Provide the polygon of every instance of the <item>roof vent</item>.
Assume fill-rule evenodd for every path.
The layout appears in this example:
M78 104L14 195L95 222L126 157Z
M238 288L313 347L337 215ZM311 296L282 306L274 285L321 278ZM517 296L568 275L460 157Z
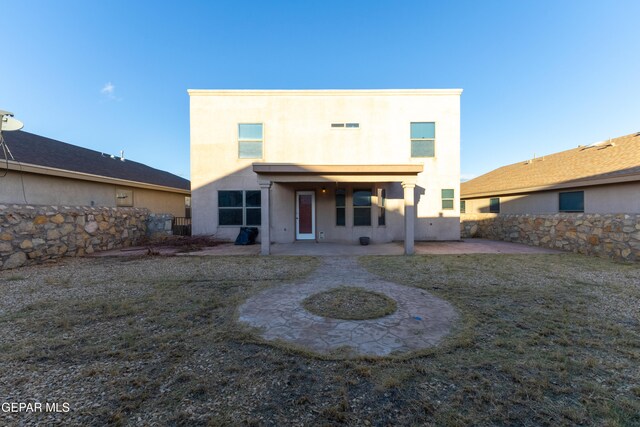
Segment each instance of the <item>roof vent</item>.
M601 146L598 146L598 150L600 150L604 149L608 147L615 147L616 144L615 143L610 141L608 143Z

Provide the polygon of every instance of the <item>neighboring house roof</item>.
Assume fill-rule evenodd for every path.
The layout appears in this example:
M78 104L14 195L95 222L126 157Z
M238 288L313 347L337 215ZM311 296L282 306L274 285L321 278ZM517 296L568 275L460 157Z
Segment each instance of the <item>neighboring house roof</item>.
M481 176L461 184L461 197L465 198L518 193L613 183L615 182L640 181L640 132L629 135L517 163L501 167Z
M134 183L139 183L190 191L190 181L165 171L159 170L137 162L129 160L121 161L119 157L113 158L109 155L23 131L3 132L2 136L14 159L22 165L30 165L67 171L118 180L130 181ZM39 173L47 173L44 169ZM81 175L76 176L82 180Z

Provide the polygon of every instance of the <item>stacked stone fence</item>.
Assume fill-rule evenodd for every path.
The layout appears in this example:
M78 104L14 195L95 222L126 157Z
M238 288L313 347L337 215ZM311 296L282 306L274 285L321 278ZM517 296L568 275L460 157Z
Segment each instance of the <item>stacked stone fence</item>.
M135 208L45 206L13 205L0 205L0 269L8 269L61 257L74 256L82 256L95 252L131 246L140 242L151 235L171 233L171 215L158 215L150 213L147 209Z
M564 213L560 214L461 214L461 238L476 237L513 242L621 260L636 261L640 260L640 214L579 214Z

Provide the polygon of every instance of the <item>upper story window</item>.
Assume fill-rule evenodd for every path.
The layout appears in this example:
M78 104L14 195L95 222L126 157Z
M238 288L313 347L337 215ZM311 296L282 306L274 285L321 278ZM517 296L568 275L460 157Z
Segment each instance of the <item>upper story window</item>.
M358 128L360 127L359 123L332 123L331 126L333 128Z
M435 157L435 122L412 122L410 125L411 151L411 157Z
M238 157L242 159L261 159L263 156L263 124L259 123L246 123L238 125Z
M584 191L574 191L570 192L559 192L559 212L584 212Z
M465 200L461 200L460 203L460 213L466 213L466 202Z

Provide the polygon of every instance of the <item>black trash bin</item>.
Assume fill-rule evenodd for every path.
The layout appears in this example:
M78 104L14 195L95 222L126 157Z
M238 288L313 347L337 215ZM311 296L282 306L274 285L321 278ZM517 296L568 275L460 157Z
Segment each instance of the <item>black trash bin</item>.
M235 241L235 245L251 245L255 244L255 241L258 234L258 227L241 227L238 235Z

